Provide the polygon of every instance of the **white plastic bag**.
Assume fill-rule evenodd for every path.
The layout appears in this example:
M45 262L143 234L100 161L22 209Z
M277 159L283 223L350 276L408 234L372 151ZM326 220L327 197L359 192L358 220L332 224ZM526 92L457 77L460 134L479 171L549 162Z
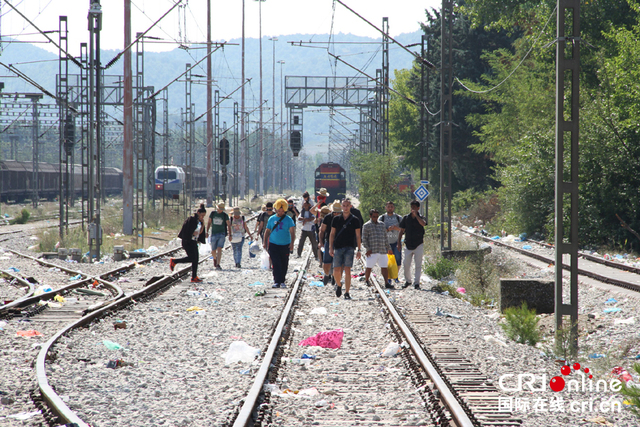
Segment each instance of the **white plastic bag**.
M254 241L250 244L249 249L250 253L256 255L259 253L260 253L261 249L260 245L258 241Z
M260 353L260 349L249 346L246 342L242 341L235 341L230 344L228 351L221 356L225 358L225 364L229 365L235 363L240 362L251 363Z
M399 353L401 349L401 347L398 343L392 342L390 343L389 343L385 349L381 354L382 357L392 357Z
M270 258L268 252L265 250L263 250L260 257L261 263L261 268L266 270L269 269L270 265Z

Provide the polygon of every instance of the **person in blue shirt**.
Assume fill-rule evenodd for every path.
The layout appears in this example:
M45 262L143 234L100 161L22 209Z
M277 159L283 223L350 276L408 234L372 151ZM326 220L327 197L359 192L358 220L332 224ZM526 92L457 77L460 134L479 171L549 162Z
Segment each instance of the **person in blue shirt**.
M293 251L296 225L292 218L286 214L288 207L288 202L283 199L279 199L273 204L277 214L271 216L267 223L263 243L264 248L268 251L273 266L274 288L286 288L285 278L288 268L289 256Z

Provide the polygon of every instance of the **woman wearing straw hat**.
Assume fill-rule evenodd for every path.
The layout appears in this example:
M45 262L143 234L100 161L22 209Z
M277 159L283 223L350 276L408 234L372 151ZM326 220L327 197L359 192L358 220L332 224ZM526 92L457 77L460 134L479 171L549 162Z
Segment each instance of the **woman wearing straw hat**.
M293 251L295 236L295 230L296 224L286 213L288 206L288 202L283 199L279 199L273 204L277 214L271 216L267 223L263 244L270 256L273 267L273 271L274 283L273 288L286 288L286 284L285 279L288 268L289 256Z
M327 192L326 188L320 188L320 190L318 192L318 196L316 197L317 201L318 204L323 203L327 203L326 198L331 194Z

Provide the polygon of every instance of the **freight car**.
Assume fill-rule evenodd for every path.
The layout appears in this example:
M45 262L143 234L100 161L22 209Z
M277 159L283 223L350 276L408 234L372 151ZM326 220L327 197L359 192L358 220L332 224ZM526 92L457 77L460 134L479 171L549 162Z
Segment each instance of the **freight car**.
M0 199L5 202L10 200L21 204L25 199L31 199L33 195L33 162L10 160L2 160L0 164ZM60 168L58 164L38 162L38 197L53 200L59 195ZM122 170L107 166L104 171L104 178L102 184L102 192L107 195L117 195L122 193L123 183ZM82 197L82 165L73 165L73 188L75 192L75 197ZM85 178L87 172L85 167Z

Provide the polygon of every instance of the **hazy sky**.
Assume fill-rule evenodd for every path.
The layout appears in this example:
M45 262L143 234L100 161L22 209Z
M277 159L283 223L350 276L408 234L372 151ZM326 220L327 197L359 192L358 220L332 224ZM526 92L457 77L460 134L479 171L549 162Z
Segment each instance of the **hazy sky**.
M363 36L378 37L379 33L339 3L329 0L264 0L262 4L262 36L269 37L300 33L304 34L349 33ZM77 56L80 43L88 40L87 17L90 0L3 0L1 4L1 14L0 30L2 35L26 41L45 41L44 37L36 34L36 30L5 3L12 4L42 31L57 31L59 15L68 15L69 51ZM441 0L341 0L348 6L380 29L383 17L389 17L389 28L392 36L419 30L419 22L425 22L425 9L440 8ZM158 24L148 34L173 43L161 44L145 43L145 51L161 51L175 48L177 42L205 42L207 25L206 16L206 0L183 0L181 5L177 7ZM212 39L217 42L241 37L243 0L211 0L212 14ZM122 49L124 42L123 28L124 0L102 0L103 22L101 42L103 49ZM132 0L132 38L138 32L143 32L175 4L175 0ZM259 3L255 0L245 0L245 36L257 38L259 34ZM43 48L57 53L55 47L50 44L38 44ZM51 33L50 37L57 42L58 33Z

